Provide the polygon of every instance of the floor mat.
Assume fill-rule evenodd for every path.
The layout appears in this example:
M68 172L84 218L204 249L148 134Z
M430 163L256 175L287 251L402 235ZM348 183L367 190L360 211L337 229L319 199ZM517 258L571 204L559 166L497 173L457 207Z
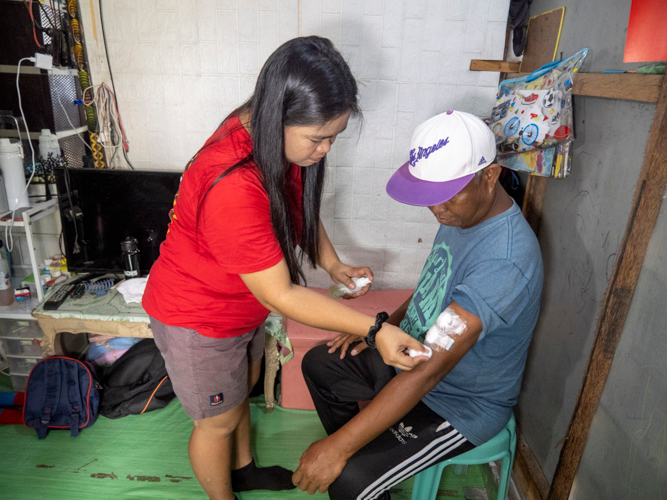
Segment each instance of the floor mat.
M67 431L50 431L46 439L38 440L34 430L21 426L0 426L0 490L2 498L14 500L45 498L52 500L78 498L207 499L194 476L187 454L187 446L192 424L176 398L166 408L146 414L111 420L100 416L92 427L82 430L78 437L72 439ZM278 465L294 470L302 453L310 443L326 435L315 412L275 408L271 414L265 412L264 399L260 396L251 400L253 454L259 466ZM327 494L311 496L298 490L283 492L258 491L236 494L240 500L281 500L315 498L327 499ZM463 498L461 487L467 482L469 487L475 475L454 476L447 467L443 479L449 486L439 491L438 499ZM391 489L392 500L410 500L413 478ZM4 382L9 378L0 376L0 390L12 390Z

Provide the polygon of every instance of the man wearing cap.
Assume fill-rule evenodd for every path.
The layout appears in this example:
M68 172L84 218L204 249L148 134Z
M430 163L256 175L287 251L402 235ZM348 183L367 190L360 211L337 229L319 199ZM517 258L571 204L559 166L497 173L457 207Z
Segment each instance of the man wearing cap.
M497 181L502 168L495 162L495 140L492 132L479 118L464 112L448 111L423 123L412 134L410 160L393 175L386 188L389 195L400 203L428 207L441 225L413 295L386 320L434 349L431 359L409 372L399 372L383 363L380 354L353 336L341 335L327 346L317 347L306 354L302 368L319 416L329 436L312 444L302 456L292 481L305 491L328 490L331 499L390 499L387 489L428 467L479 446L498 434L507 423L518 395L530 340L537 320L543 277L542 261L537 240L518 207ZM360 412L357 401L373 400Z

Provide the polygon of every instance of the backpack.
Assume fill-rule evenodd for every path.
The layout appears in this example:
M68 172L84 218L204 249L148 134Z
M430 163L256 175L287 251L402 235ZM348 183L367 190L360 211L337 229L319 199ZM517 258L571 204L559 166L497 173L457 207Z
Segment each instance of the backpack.
M113 419L133 414L140 414L165 407L175 396L170 379L167 374L164 360L153 339L145 339L130 348L112 365L103 381L103 395L99 413L108 418Z
M95 371L91 364L62 356L54 356L40 361L32 368L27 382L23 415L25 425L36 430L39 439L44 439L49 429L70 429L71 436L78 436L79 430L91 426L96 421L100 399Z

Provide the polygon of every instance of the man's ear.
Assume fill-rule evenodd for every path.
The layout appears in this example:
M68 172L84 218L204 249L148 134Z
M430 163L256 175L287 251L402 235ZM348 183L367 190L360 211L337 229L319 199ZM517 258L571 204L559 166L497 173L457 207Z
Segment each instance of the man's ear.
M497 182L502 171L502 166L496 163L493 163L484 168L483 178L489 190L492 190L495 186Z

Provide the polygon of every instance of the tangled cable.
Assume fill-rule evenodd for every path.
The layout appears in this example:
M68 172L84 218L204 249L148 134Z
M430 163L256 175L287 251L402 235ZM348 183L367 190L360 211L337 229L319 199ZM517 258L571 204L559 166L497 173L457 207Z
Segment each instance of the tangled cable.
M116 97L111 88L104 83L98 85L90 86L84 89L83 94L83 102L86 107L86 113L89 113L88 109L94 110L96 114L98 136L97 141L105 150L113 150L113 155L108 164L112 164L113 158L117 152L117 148L121 147L124 151L128 150L129 146L117 105Z

